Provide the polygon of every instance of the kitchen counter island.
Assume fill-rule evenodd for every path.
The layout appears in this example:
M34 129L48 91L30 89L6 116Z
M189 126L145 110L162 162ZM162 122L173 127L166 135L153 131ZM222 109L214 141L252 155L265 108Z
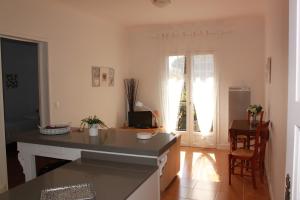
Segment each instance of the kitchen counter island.
M136 138L136 134L122 131L117 129L99 130L99 136L93 137L89 136L87 130L83 132L75 131L62 135L49 136L40 134L38 130L22 134L22 136L17 138L19 154L19 160L22 166L26 181L31 180L36 177L36 171L35 156L39 156L62 159L75 161L74 160L81 158L81 152L83 151L100 153L104 155L108 161L113 155L121 156L120 159L125 158L126 160L130 160L138 162L144 162L145 164L154 163L159 167L161 171L167 159L168 149L176 143L177 137L171 134L160 133L147 140L140 140Z
M22 185L16 187L0 195L0 200L19 200L23 199L40 200L41 190L51 188L81 184L90 183L93 185L93 190L95 191L97 200L122 200L126 199L131 200L137 200L141 199L148 200L159 200L159 186L156 184L159 179L158 167L153 165L145 165L129 163L100 160L98 161L94 154L92 159L88 158L82 158L72 162L54 170L36 178Z
M102 151L119 153L130 154L135 154L149 156L159 156L173 144L175 143L176 139L175 135L161 133L156 135L149 140L140 140L136 138L136 134L127 131L123 131L118 129L109 129L105 130L100 130L98 136L89 136L87 131L79 132L81 131L73 131L69 133L61 135L44 135L40 134L38 130L22 134L22 136L16 138L16 141L24 143L40 144L53 146L75 148L85 149L97 151Z

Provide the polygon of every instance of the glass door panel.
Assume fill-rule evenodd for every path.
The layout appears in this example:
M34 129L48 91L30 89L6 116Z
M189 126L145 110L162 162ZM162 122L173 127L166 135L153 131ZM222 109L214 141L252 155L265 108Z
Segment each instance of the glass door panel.
M185 56L180 55L178 56L169 56L168 59L168 69L169 75L168 73L167 87L168 97L166 105L167 111L166 125L166 130L171 132L172 131L180 129L185 130L186 130L186 126L183 125L183 122L180 123L180 126L178 126L178 121L180 120L184 120L184 94L185 70L185 65L186 61Z
M215 125L216 119L216 112L215 114L216 106L215 83L215 73L214 58L213 54L201 54L197 55L193 55L191 58L191 86L192 90L191 93L193 105L192 113L193 117L193 130L191 130L191 146L208 147L215 147L216 141Z
M177 131L187 131L187 107L186 90L186 83L184 83L184 87L182 92L180 102L180 106L178 116Z
M215 79L214 56L211 54L198 54L200 55L184 56L169 56L169 82L173 82L174 85L169 89L168 100L169 98L169 104L172 108L169 113L171 123L176 122L173 131L175 127L176 132L181 134L181 144L184 146L209 147L215 147L216 141L215 126L216 122L215 111L216 102L215 93Z

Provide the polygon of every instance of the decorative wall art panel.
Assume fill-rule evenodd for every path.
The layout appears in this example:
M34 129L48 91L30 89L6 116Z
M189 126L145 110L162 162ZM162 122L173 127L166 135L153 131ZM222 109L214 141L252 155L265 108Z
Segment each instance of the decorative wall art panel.
M115 73L113 68L107 67L99 67L93 66L92 69L92 87L110 87L114 86L114 73Z
M92 87L100 87L100 67L93 66L92 69Z

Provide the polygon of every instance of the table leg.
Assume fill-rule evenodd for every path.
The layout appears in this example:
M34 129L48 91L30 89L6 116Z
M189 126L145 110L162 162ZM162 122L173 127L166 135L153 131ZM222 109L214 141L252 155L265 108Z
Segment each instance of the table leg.
M18 155L18 158L23 168L23 172L25 175L25 180L26 182L31 180L35 178L36 176L36 167L35 156L30 154L26 153L20 151Z

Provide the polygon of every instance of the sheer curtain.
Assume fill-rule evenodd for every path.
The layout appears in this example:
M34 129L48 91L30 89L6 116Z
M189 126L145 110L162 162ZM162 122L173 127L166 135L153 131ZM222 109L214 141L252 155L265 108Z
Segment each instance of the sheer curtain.
M211 54L204 54L200 55L196 55L192 56L192 98L196 113L198 124L200 131L201 136L208 136L212 134L213 123L215 115L216 98L215 97L215 80L214 73L215 75L214 62L214 56Z
M184 84L185 57L183 56L169 56L168 59L168 74L166 83L167 83L166 89L165 100L165 127L167 132L174 132L176 129L178 120L178 116L180 105L180 100L182 91Z
M160 91L160 105L162 113L161 117L162 123L167 132L170 133L176 131L178 120L178 116L180 105L180 99L181 95L184 85L184 76L186 60L184 55L186 55L188 51L195 43L192 37L179 37L178 35L170 34L161 34L153 41L157 42L157 54L159 70L158 72L160 79L158 86L158 91Z

